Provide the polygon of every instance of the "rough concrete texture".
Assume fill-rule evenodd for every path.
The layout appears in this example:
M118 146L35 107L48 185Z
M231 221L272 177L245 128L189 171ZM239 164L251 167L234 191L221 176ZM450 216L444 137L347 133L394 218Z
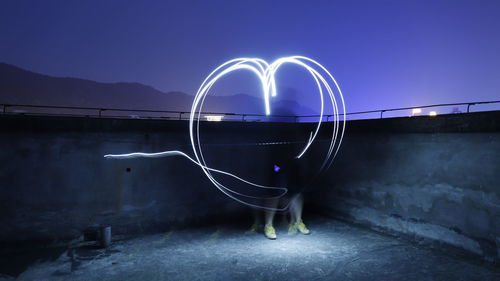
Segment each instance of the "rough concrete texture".
M0 159L7 159L0 170L0 242L36 240L56 240L78 237L87 225L97 223L112 224L114 233L142 233L162 231L173 225L191 225L205 222L211 217L236 215L245 209L216 190L197 167L185 159L174 158L121 160L106 160L101 155L134 151L150 152L176 149L190 151L186 121L133 120L21 116L1 115L0 120ZM346 137L336 160L324 179L313 184L318 187L314 196L309 196L308 206L316 204L318 209L354 222L392 233L398 233L417 240L423 238L456 246L494 262L500 258L500 188L500 112L442 116L354 121L347 123ZM270 169L260 164L272 161L274 149L295 151L288 145L263 145L283 141L302 142L308 139L311 125L303 124L219 122L202 124L202 139L208 164L265 184ZM318 144L301 159L311 171L325 152L324 146L331 135L331 130L322 130Z
M385 127L379 122L380 130L373 131L374 121L353 123L353 130L347 132L345 140L332 169L325 176L314 193L310 202L329 214L382 231L402 234L409 238L417 240L427 239L431 243L437 242L454 246L493 262L500 260L500 167L500 130L498 124L499 116L496 112L488 118L484 114L483 119L487 126L483 128L478 120L461 119L461 127L456 126L454 131L443 129L447 133L441 133L433 126L428 126L428 132L423 125L415 126L417 134L407 127L402 128L392 125L405 120L388 120ZM458 123L455 116L445 116L439 119L426 118L428 122L436 121L437 124ZM473 120L476 126L471 126Z
M228 225L182 230L132 238L117 238L109 249L97 249L75 243L69 249L65 248L58 251L39 256L40 260L25 264L16 280L182 280L408 280L500 280L500 270L471 262L460 257L433 251L397 239L326 218L317 217L308 221L313 234L288 236L286 232L286 225L277 225L278 240L267 240L262 234L245 232L245 226ZM2 267L4 275L0 280L11 280L5 270L11 262L3 260Z
M106 159L102 155L140 151L145 152L155 152L169 150L182 150L192 156L187 121L130 120L79 118L12 116L0 116L0 126L5 129L0 133L0 159L10 159L3 164L0 174L0 223L2 227L0 242L18 240L55 240L77 237L87 225L97 223L112 224L115 233L141 233L165 230L165 225L196 223L219 214L231 215L246 209L217 190L198 167L185 158L175 157L156 159L130 159L126 160ZM290 141L296 126L267 123L211 123L204 122L201 126L201 139L208 165L228 171L258 183L269 185L268 175L272 170L272 164L258 165L268 161L271 146L258 144L281 141L284 134ZM218 180L228 180L216 174Z

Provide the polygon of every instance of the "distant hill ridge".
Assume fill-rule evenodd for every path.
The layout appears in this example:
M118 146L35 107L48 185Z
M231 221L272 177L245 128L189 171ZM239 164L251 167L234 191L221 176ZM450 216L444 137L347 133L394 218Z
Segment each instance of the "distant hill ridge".
M0 63L0 103L13 104L45 105L87 107L140 109L186 111L190 111L194 96L181 92L163 92L145 84L124 82L112 83L103 83L85 79L65 77L54 77L25 70L10 64ZM244 113L262 113L263 100L246 94L238 94L230 96L209 96L202 111ZM303 114L316 114L313 110L301 106L294 101L283 100L273 104L273 114L292 114L297 111Z

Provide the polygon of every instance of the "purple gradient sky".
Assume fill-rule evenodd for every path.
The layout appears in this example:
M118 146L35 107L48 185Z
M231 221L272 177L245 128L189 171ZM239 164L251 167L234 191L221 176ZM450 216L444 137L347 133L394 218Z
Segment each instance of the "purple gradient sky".
M215 67L229 59L242 56L257 56L271 61L281 56L300 54L316 59L329 69L339 81L345 94L349 112L374 109L440 103L492 100L500 99L500 0L462 0L323 1L87 1L2 1L0 5L0 61L50 75L79 77L106 82L126 81L143 83L164 91L181 91L193 94L207 74ZM294 98L306 106L314 107L318 100L307 95L311 84L308 77L294 68L280 79L281 86L298 94ZM254 79L238 74L219 85L217 94L247 93L256 94Z

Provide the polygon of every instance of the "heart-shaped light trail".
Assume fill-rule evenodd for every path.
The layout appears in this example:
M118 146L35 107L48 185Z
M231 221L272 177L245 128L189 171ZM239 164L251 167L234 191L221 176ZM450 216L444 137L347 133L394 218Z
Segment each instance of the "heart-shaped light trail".
M324 93L327 92L333 111L333 131L330 144L318 173L330 166L338 151L345 131L345 102L341 91L334 77L319 63L309 58L301 56L292 56L278 59L270 64L260 58L239 58L228 61L218 67L204 80L194 98L191 110L189 122L190 139L194 155L194 159L181 151L169 151L154 153L147 153L139 152L124 154L108 154L103 157L120 159L144 157L149 158L154 158L172 156L181 156L185 157L200 167L212 183L222 192L231 198L241 203L249 206L268 210L281 211L288 209L288 205L281 208L272 208L251 203L241 198L256 199L270 199L283 197L289 190L285 187L278 187L266 186L254 183L227 172L208 167L203 154L199 136L200 121L204 102L212 86L222 77L236 70L248 70L254 73L259 79L262 86L266 114L271 115L270 97L277 96L275 74L282 65L288 63L297 65L306 69L311 75L316 83L321 103L320 114L315 130L311 132L305 145L298 153L296 158L301 158L307 151L316 138L322 123L324 111ZM253 187L281 191L278 196L260 197L252 196L238 192L222 184L213 177L212 172L223 174L232 177ZM342 109L342 113L339 112L339 104Z

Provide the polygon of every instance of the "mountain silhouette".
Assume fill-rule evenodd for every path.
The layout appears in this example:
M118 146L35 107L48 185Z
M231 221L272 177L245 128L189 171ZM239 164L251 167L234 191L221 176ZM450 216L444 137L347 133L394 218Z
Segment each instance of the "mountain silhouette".
M85 79L65 77L55 77L37 73L4 63L0 63L0 103L7 104L38 105L107 108L142 109L155 110L190 111L194 96L181 92L163 92L149 86L138 83L103 83ZM238 94L227 96L208 96L203 108L203 112L257 113L263 113L263 99L245 94ZM273 114L299 115L316 114L314 110L301 106L294 101L280 100L272 104Z

